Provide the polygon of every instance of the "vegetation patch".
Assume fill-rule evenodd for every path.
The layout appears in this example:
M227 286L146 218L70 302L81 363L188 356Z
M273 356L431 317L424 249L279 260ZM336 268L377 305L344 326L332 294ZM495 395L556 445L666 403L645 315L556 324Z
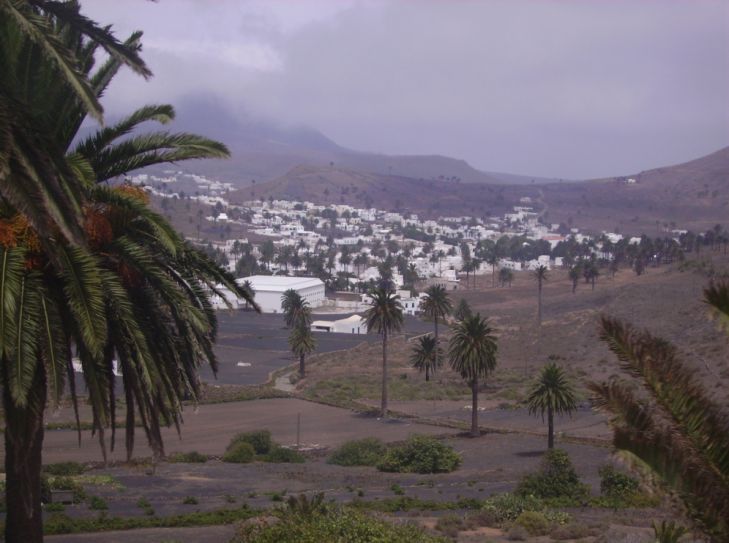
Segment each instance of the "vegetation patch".
M565 501L565 505L578 505L589 500L589 487L581 482L566 451L559 449L550 449L545 455L539 470L535 473L524 476L518 485L515 493L520 496L531 496L544 499L560 499Z
M375 466L384 456L386 448L382 441L373 437L369 437L363 439L346 442L332 453L327 463L343 466Z
M377 466L379 470L387 472L414 473L445 473L453 471L458 468L461 462L461 457L453 448L430 436L413 435L403 444L390 447L382 460Z
M189 527L228 524L247 519L260 513L256 511L245 506L237 509L224 509L163 517L150 516L140 517L122 517L72 518L65 514L59 513L51 515L44 523L44 533L48 535L110 531L158 527L162 528L179 527ZM1 525L0 530L5 528Z
M231 543L319 543L326 541L336 541L340 543L376 542L389 543L446 543L444 539L427 533L424 529L413 524L393 524L357 511L346 509L333 508L322 510L316 510L304 513L291 509L277 511L274 517L264 518L257 522L251 521L244 523L239 529Z
M176 452L171 454L167 456L167 461L174 463L203 463L207 462L208 458L207 456L197 452L198 451L192 451L186 453L180 452Z
M42 471L47 475L59 477L81 475L86 471L85 466L76 462L64 462L60 463L55 463L43 466Z
M238 434L232 438L222 459L226 462L243 463L248 463L255 460L274 463L305 463L305 457L298 451L281 446L272 441L270 432L266 429Z

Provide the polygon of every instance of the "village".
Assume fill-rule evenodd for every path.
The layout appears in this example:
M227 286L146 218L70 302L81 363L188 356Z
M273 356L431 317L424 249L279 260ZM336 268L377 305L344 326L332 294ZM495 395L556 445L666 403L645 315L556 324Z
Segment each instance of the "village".
M301 295L316 313L349 313L363 311L369 304L368 290L385 275L392 281L406 314L415 315L420 312L421 291L432 285L441 285L448 291L468 289L477 276L489 276L493 286L510 287L516 273L544 268L569 268L581 264L580 273L588 282L599 275L597 263L604 265L616 260L616 246L639 248L647 237L627 237L610 231L596 237L564 224L546 224L533 201L526 196L511 212L499 217L460 216L425 219L413 213L354 207L346 204L328 205L275 199L246 201L242 204L231 204L228 198L237 191L232 184L211 180L203 176L168 170L163 177L147 174L136 175L128 180L161 199L163 210L165 199L189 199L206 207L210 214L197 214L206 225L229 233L234 226L250 236L211 240L189 235L188 240L200 246L256 293L256 300L264 313L280 313L282 293L291 288ZM242 308L247 305L222 288L225 299L213 296L215 308ZM367 331L345 319L336 325L336 331L361 334ZM665 229L669 245L679 246L687 231ZM334 331L334 326L318 324L316 329ZM653 259L657 251L650 248L648 258Z

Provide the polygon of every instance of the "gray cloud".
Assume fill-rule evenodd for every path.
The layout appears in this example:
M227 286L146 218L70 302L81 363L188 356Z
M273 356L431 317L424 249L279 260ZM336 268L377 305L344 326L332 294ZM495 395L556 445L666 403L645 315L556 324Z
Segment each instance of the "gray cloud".
M149 84L127 73L120 77L107 99L109 111L124 110L149 101L179 101L184 95L215 93L234 113L243 111L285 122L310 124L341 144L357 149L394 153L439 153L465 159L477 167L488 170L572 178L622 174L697 157L729 143L729 3L721 1L544 0L373 2L285 1L256 2L176 0L114 2L98 0L83 6L95 20L114 23L121 36L137 28L145 30L145 56L156 75Z

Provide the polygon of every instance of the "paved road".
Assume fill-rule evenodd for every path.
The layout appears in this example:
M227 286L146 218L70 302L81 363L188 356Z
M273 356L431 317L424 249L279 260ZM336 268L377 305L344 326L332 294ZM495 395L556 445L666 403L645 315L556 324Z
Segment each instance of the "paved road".
M287 342L289 331L284 327L282 315L261 314L245 311L218 311L219 327L218 340L215 349L220 365L216 381L221 384L235 384L250 385L266 382L270 373L294 362ZM317 354L352 348L364 341L377 341L379 336L330 333L314 333L317 340ZM431 325L413 317L406 317L404 332L411 336L430 331ZM315 315L316 320L337 320L350 315ZM215 379L209 368L204 368L201 372L202 379L211 382ZM251 365L247 366L238 366L238 362Z

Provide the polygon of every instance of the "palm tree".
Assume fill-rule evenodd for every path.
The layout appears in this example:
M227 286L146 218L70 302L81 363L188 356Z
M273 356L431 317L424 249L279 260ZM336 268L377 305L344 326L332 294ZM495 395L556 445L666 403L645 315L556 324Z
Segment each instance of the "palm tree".
M382 335L382 385L381 408L381 417L386 419L388 402L387 389L387 342L389 333L400 331L404 323L403 310L400 298L392 290L378 286L370 294L372 300L369 308L365 313L363 318L369 331L373 331Z
M436 339L432 336L428 334L420 337L417 342L413 350L411 357L411 362L413 366L420 371L425 371L425 375L426 383L430 378L430 374L436 372L436 369L440 367L442 353Z
M427 288L425 292L426 295L421 304L421 309L426 317L433 319L434 325L434 337L436 346L439 346L438 323L440 318L445 318L452 310L452 304L449 296L444 286L440 285L434 285ZM436 358L440 355L437 349L435 352ZM440 360L436 360L436 365L440 364ZM426 371L426 381L428 376Z
M478 424L478 393L479 379L486 379L496 366L497 342L487 318L482 318L478 312L476 315L468 316L454 326L449 343L449 355L451 367L470 385L472 393L472 409L471 436L476 437L480 435Z
M467 301L463 298L461 298L454 312L454 317L459 321L461 321L470 316L471 316L472 312L471 308Z
M80 14L78 6L73 3L32 0L18 1L0 0L0 71L3 75L3 83L0 87L0 138L2 145L0 156L0 192L7 203L24 215L36 231L42 233L41 242L46 244L47 234L57 229L67 239L78 244L83 237L78 219L83 203L82 188L75 177L74 165L64 159L65 148L58 145L57 131L70 129L54 121L60 117L54 103L35 99L40 93L28 92L28 84L46 93L45 82L51 81L55 89L61 89L72 98L74 108L101 120L104 114L95 88L100 82L89 79L87 72L78 68L88 63L97 47L103 47L117 66L124 64L146 77L152 74L138 55L139 49L134 42L122 44L113 35L109 27L102 27ZM87 44L85 51L67 47L67 35L69 31Z
M116 400L113 369L115 358L121 370L127 410L126 443L128 458L133 451L135 419L138 415L155 456L164 455L159 427L180 424L181 400L198 398L197 368L206 361L216 370L212 346L216 333L216 318L208 298L210 292L219 293L219 283L246 300L248 294L235 284L234 278L187 244L161 216L148 209L145 192L133 187L108 188L97 183L142 166L190 158L228 156L224 145L191 135L159 133L117 140L145 120L169 121L175 114L168 105L143 108L117 125L100 130L65 154L87 112L71 86L58 82L55 63L48 63L35 40L24 40L5 16L0 19L0 61L4 71L33 66L33 77L10 77L33 111L43 112L34 123L50 140L42 142L54 153L59 149L62 157L51 164L62 176L64 193L84 203L74 220L82 243L76 247L61 235L65 228L42 230L32 219L33 210L17 204L10 198L0 203L0 350L4 416L8 507L6 522L6 541L41 542L40 476L44 410L47 390L56 403L64 389L66 373L78 424L77 402L70 351L74 346L81 362L93 416L93 425L106 456L104 429L111 428L111 448L115 445ZM98 100L123 62L114 55L90 77L97 43L84 41L84 34L72 25L60 28L55 35L69 52L80 59L78 67ZM79 10L74 3L30 2L56 9ZM10 183L24 184L23 173L9 172ZM138 48L138 33L127 41L127 47ZM5 103L9 87L2 86L0 102ZM55 33L61 17L48 21ZM11 48L4 47L8 39L17 40ZM8 2L0 2L0 11L6 12Z
M563 369L553 361L543 367L538 378L531 388L527 401L528 409L530 414L539 413L543 419L546 411L548 426L548 448L552 449L554 445L554 414L571 414L576 408L577 400L574 388L568 380Z
M618 358L621 367L647 394L636 394L635 383L616 378L606 382L589 384L595 407L614 415L610 422L614 430L613 445L619 450L627 452L639 459L676 492L686 505L686 511L714 542L729 541L729 409L714 400L697 378L694 369L680 360L676 348L666 341L612 318L604 317L601 322L601 338ZM710 285L705 291L705 300L725 325L729 316L729 284Z
M548 278L548 267L544 265L540 265L534 270L533 275L534 279L537 281L538 287L538 323L541 328L542 322L542 296L543 284Z
M311 331L310 325L308 325L303 321L299 321L292 330L288 339L289 345L293 353L299 357L299 377L305 378L305 357L316 350L316 341Z
M573 266L569 269L568 276L572 283L572 293L575 294L576 290L579 280L582 274L581 266L578 264Z
M308 326L311 326L311 310L309 306L308 301L303 298L294 289L287 289L281 297L281 305L286 326L290 328L293 328L302 323Z

